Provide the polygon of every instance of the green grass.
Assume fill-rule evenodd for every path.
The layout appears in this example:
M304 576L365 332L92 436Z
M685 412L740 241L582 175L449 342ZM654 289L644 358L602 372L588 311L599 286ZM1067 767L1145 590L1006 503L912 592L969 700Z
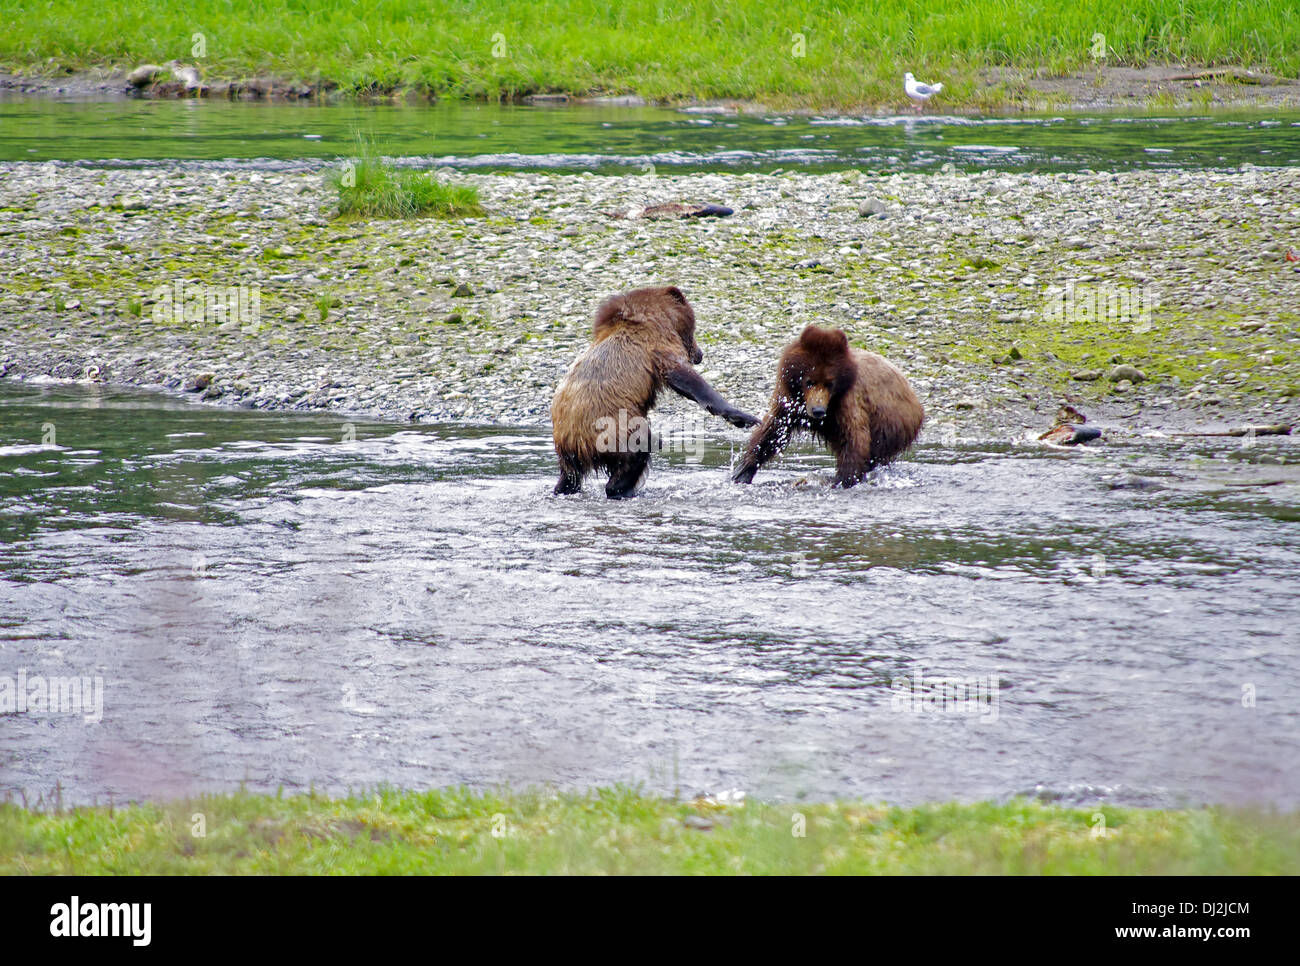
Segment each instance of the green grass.
M341 300L329 293L322 293L315 296L314 303L318 311L320 320L323 322L327 319L331 310L341 306Z
M41 815L13 804L0 805L0 874L28 874L621 873L752 874L928 873L961 874L1294 874L1300 867L1300 816L1210 809L1171 811L1102 807L1073 809L1022 801L901 808L850 802L792 805L679 803L613 787L584 795L532 792L493 794L454 789L426 792L381 791L345 799L241 794L111 809L102 806Z
M824 0L798 0L778 7L759 0L727 0L674 4L653 0L542 2L527 0L382 0L364 6L345 0L271 0L251 6L222 0L164 0L106 5L88 0L4 2L4 31L0 33L0 64L49 73L99 66L124 68L176 58L199 63L208 80L270 75L287 80L323 82L356 92L417 90L448 97L502 98L537 92L638 93L653 99L712 98L758 99L774 106L842 107L900 103L903 71L947 84L941 98L947 105L980 104L992 95L978 73L984 67L1043 68L1058 74L1093 66L1093 36L1104 34L1105 64L1141 66L1156 63L1257 66L1292 77L1300 71L1300 23L1293 0L1258 0L1233 5L1214 0L954 0L943 5L912 0L883 0L869 8ZM203 34L205 56L193 55L195 33Z
M429 173L396 166L380 158L372 145L362 142L357 157L343 162L341 168L330 173L330 180L338 192L338 217L345 219L372 218L394 219L427 216L453 218L484 215L476 187L440 182Z

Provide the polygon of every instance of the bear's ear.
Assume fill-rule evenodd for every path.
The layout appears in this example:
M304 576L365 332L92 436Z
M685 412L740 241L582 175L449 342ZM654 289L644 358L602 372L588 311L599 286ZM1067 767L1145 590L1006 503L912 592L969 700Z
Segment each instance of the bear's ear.
M689 304L686 298L679 288L675 286L670 286L665 289L665 294L672 298L684 306Z
M622 295L614 295L602 302L597 310L593 329L593 333L599 336L603 329L607 329L626 317L626 301Z

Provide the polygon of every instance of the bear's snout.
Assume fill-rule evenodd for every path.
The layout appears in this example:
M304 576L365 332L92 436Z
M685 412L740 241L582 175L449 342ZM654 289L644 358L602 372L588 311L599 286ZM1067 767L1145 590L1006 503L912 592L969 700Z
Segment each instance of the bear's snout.
M701 349L697 346L694 350L692 358L693 365L698 365L703 361L704 355Z
M824 386L810 387L805 393L805 409L809 417L819 420L825 418L830 403L830 393Z

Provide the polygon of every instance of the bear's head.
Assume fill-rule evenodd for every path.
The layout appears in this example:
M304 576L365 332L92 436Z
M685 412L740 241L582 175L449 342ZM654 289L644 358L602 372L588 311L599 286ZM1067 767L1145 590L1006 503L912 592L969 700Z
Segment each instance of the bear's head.
M780 374L784 381L788 396L795 409L802 409L801 415L815 422L824 419L839 401L854 385L857 369L850 350L846 334L840 329L826 329L810 324L782 356Z
M696 320L691 306L682 292L674 285L634 290L610 297L598 308L593 333L595 341L599 341L622 325L632 325L654 330L657 337L680 342L689 360L697 365L703 361L703 354L695 340Z

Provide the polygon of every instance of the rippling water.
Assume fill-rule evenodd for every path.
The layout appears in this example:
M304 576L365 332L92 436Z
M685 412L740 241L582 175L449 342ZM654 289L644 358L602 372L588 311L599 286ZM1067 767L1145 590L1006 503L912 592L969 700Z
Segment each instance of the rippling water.
M830 458L805 447L746 489L726 482L734 437L711 439L699 462L660 456L640 499L608 503L597 485L578 498L555 498L549 437L534 429L384 424L212 408L153 394L0 382L0 675L103 677L103 720L52 712L0 713L0 791L97 801L235 788L341 791L386 782L405 787L549 783L571 788L621 781L681 794L737 788L769 798L854 796L898 802L1016 795L1140 804L1300 802L1300 663L1295 592L1300 563L1300 447L1291 439L1167 441L1067 452L970 440L924 440L911 457L853 491L830 491ZM988 701L921 711L898 687L918 676L972 682Z
M145 100L73 102L0 97L0 160L23 160L211 162L244 159L301 166L305 159L333 159L355 153L357 135L370 136L384 153L424 165L443 164L485 170L586 170L615 173L662 171L882 170L933 170L949 163L960 169L1044 170L1229 168L1248 163L1265 166L1300 165L1300 113L1272 111L1165 117L1124 115L975 117L949 115L841 117L791 115L735 116L680 112L661 108L576 105L561 108L453 103L432 106L267 104Z

